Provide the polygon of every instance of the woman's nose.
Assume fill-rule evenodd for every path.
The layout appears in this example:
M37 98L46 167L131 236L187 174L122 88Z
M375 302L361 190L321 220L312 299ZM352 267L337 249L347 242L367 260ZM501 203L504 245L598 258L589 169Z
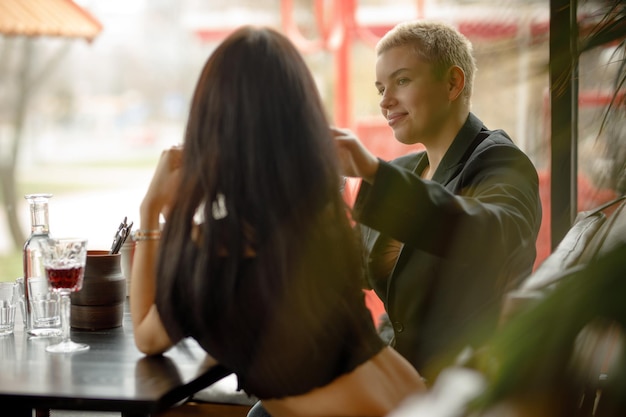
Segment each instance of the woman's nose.
M387 109L392 106L394 101L391 95L386 90L382 95L379 105L382 109Z

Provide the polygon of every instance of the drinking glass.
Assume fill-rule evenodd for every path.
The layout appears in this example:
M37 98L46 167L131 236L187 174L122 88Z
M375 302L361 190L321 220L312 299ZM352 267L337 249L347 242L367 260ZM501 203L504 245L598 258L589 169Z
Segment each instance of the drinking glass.
M43 263L47 278L53 291L57 292L61 298L61 312L62 342L49 346L45 349L49 352L61 353L82 351L90 348L87 344L77 343L70 340L70 294L80 290L82 286L87 252L87 240L82 238L48 238L40 242Z

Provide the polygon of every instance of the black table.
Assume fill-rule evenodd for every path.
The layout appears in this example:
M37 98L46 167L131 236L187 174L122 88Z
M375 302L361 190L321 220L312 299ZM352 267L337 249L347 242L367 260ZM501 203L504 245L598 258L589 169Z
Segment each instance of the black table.
M100 411L120 411L124 417L148 416L178 403L229 374L226 369L218 365L193 340L186 340L161 356L147 357L137 350L134 344L130 316L126 308L122 327L100 331L84 331L72 330L71 336L74 341L90 344L90 350L69 354L55 354L46 352L45 347L59 339L53 338L30 339L25 333L21 324L16 324L15 334L0 337L0 402L3 410L15 410L11 415L20 417L31 416L33 410L62 409Z

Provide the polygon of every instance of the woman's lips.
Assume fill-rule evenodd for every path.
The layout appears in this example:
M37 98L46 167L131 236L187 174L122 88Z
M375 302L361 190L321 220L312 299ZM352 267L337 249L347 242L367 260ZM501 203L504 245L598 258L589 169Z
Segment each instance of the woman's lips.
M393 113L387 115L388 125L391 126L395 125L396 124L405 116L406 116L406 113Z

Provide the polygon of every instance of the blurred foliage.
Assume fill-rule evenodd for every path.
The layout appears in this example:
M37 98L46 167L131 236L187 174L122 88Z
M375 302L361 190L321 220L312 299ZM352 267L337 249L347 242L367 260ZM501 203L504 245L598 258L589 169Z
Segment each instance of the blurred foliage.
M615 108L626 104L626 97L624 94L624 89L626 85L626 3L622 0L611 0L605 2L604 7L600 7L596 13L586 17L582 20L581 25L587 25L587 20L598 21L595 23L589 23L593 28L587 33L583 33L579 41L579 50L581 54L592 50L599 47L615 45L615 47L612 53L612 62L617 64L616 76L613 84L613 97L603 120L603 127L610 115L615 114ZM623 107L621 110L623 114Z
M568 276L551 292L533 307L523 312L507 323L483 349L477 353L475 366L482 371L489 381L487 389L473 404L481 408L487 408L501 402L532 398L544 400L550 416L571 415L582 415L573 399L578 397L581 380L575 371L572 356L575 344L583 328L598 319L618 322L622 330L626 328L626 307L623 300L626 270L626 245L623 241L584 268L573 268ZM617 68L611 93L612 99L603 116L601 128L608 131L624 122L626 73L626 3L622 0L610 0L599 2L586 2L600 5L598 9L581 20L578 47L579 54L589 53L596 48L609 48ZM597 415L624 415L626 408L626 374L618 372L611 375L604 390L608 397L600 405L607 408ZM615 178L624 178L626 163L624 129L612 129L613 139L612 157ZM622 359L626 358L625 346L621 346ZM617 369L626 370L623 362L617 364ZM598 375L588 375L596 384ZM617 190L624 192L623 184Z

